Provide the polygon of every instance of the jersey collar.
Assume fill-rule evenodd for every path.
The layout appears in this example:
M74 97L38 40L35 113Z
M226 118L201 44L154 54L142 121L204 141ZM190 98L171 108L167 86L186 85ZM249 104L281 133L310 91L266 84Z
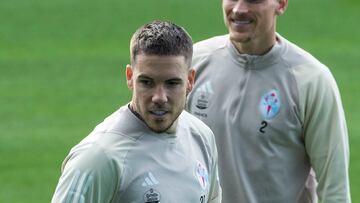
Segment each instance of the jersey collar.
M247 68L248 69L261 69L269 66L272 65L278 61L281 55L282 48L283 44L282 42L282 38L277 32L276 37L277 39L275 44L266 54L262 55L255 55L243 54L239 53L234 44L231 42L230 37L228 37L227 44L228 49L233 59L243 67Z

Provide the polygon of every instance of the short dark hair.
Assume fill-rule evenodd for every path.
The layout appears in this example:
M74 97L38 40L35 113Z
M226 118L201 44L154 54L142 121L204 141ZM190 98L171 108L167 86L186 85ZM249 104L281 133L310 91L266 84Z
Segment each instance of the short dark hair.
M193 45L192 40L190 36L185 29L171 22L167 21L161 21L157 20L146 24L140 27L133 35L131 39L130 46L130 51L131 63L134 64L136 59L136 56L140 54L153 55L178 56L184 56L185 60L190 68L192 58L193 50Z

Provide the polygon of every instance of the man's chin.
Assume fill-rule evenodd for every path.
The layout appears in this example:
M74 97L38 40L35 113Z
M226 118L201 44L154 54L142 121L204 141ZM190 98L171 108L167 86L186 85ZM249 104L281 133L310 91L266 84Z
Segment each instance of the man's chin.
M148 128L154 132L159 133L165 133L163 132L170 133L175 133L177 124L177 119L175 120L170 122L164 123L147 123Z
M162 133L167 132L167 130L171 127L163 128L158 128L150 127L149 125L150 130L151 130L156 133Z
M158 125L148 124L146 125L150 128L149 129L156 133L162 133L168 131L171 127L173 125Z
M250 41L251 37L246 33L232 32L230 32L230 39L232 42L239 43L245 43L249 41Z

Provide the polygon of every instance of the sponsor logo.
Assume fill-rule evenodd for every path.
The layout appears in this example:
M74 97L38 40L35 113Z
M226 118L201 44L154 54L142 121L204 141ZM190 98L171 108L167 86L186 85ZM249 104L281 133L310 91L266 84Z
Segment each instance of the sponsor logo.
M208 116L206 113L194 112L194 116L195 115L199 117L207 118Z
M211 103L211 99L214 92L211 84L210 81L207 81L199 87L194 91L193 101L191 103L191 110L194 115L201 119L202 118L206 118L209 116L208 115L206 110L210 107Z
M145 178L143 183L142 184L143 187L153 186L159 184L159 182L151 172L148 172L147 176Z
M207 109L209 106L209 97L210 97L207 93L201 92L199 92L199 95L197 100L196 107L199 109Z
M212 88L212 86L210 82L209 81L205 83L198 88L195 93L195 106L199 109L203 110L208 108L210 104L210 100L211 96L214 92Z
M147 203L159 203L161 198L161 197L160 193L152 188L150 190L146 191L143 197L144 198L144 202Z
M273 118L277 115L280 110L281 103L280 100L280 96L277 90L271 90L270 91L263 95L261 99L260 106L260 111L264 119L268 120Z
M208 172L205 166L199 161L198 162L196 166L196 177L200 185L204 191L207 189L209 182Z

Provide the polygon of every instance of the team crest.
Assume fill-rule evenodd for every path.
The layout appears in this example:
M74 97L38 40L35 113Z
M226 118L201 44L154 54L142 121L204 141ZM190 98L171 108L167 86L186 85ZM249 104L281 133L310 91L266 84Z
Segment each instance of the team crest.
M206 190L208 186L209 183L208 172L206 168L202 163L198 161L196 168L196 177L203 190Z
M280 109L281 104L280 100L280 96L277 90L272 90L262 96L260 104L260 111L263 117L268 120L274 118L278 113Z

